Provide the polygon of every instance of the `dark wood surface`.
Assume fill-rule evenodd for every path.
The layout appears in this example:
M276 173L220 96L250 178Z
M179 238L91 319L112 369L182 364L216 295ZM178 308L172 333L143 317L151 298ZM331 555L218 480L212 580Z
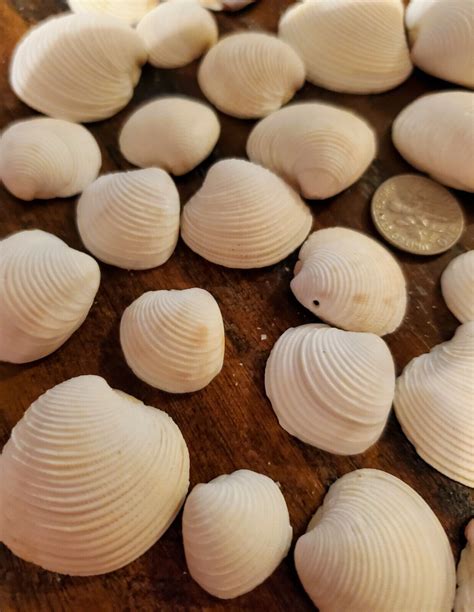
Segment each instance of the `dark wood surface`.
M274 342L287 328L315 320L293 298L289 286L296 253L274 267L252 271L228 270L211 264L194 254L180 241L172 258L164 266L145 272L129 272L101 264L102 280L97 299L85 323L61 349L40 361L20 366L0 364L0 449L7 440L13 427L33 400L46 390L68 378L86 373L104 376L110 384L168 412L180 426L191 454L191 486L242 467L259 471L280 482L287 501L296 541L333 481L349 471L365 466L390 471L415 488L432 507L448 533L456 559L463 544L462 531L474 509L470 489L447 479L422 461L404 436L393 414L380 441L361 456L337 457L300 443L280 428L264 392L263 376L265 363ZM188 575L182 548L180 515L162 539L139 559L119 571L101 577L85 578L62 577L19 560L0 544L0 611L231 610L309 610L313 607L296 578L292 551L270 579L252 592L236 600L224 603L206 594ZM196 286L210 290L221 306L226 328L226 353L223 371L205 390L185 396L165 394L138 380L124 363L119 344L119 319L126 306L145 291L166 288L184 288ZM295 100L327 100L355 109L375 126L380 140L378 156L359 183L329 201L312 203L315 229L341 224L377 236L369 215L369 202L376 187L387 177L410 169L390 144L390 125L398 112L421 93L451 87L416 70L410 79L394 91L374 96L339 95L306 84ZM457 323L442 300L439 283L440 274L451 259L474 245L472 208L468 208L468 195L457 193L466 213L467 228L459 244L441 256L422 258L394 251L404 269L409 285L409 308L401 329L385 338L393 352L398 372L413 358L452 336ZM196 79L196 63L180 70L162 71L146 66L131 105L112 119L89 126L103 149L103 173L130 167L117 150L117 134L125 116L141 102L159 94L179 93L202 98ZM7 83L8 62L15 42L31 24L65 8L63 1L0 1L0 92L2 99L0 126L35 113L15 98ZM74 248L83 249L75 227L75 199L27 203L17 200L0 186L0 238L20 229L39 228L56 234ZM246 139L253 124L221 115L222 135L212 156L193 172L177 181L183 204L200 185L209 165L223 157L244 156ZM238 14L217 16L221 32L245 28L275 30L280 13L292 2L281 0L265 0Z

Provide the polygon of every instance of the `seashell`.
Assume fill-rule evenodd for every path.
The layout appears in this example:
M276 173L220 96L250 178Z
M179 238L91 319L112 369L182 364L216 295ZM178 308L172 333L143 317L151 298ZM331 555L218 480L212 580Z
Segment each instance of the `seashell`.
M450 187L467 191L474 192L474 173L471 168L474 157L474 132L472 128L474 117L474 93L465 91L454 91L450 90L422 96L407 106L395 119L392 130L393 143L403 157L414 167L429 174L436 180Z
M154 387L173 393L187 393L204 388L222 369L224 357L225 339L223 320L218 304L210 293L202 289L194 288L183 290L164 290L147 292L132 303L123 313L120 328L120 342L128 365L139 378Z
M165 171L155 168L115 173L102 176L86 189L78 201L77 214L77 224L82 241L88 250L96 257L106 263L127 269L146 269L158 266L167 261L174 251L179 235L180 207L179 194L172 180Z
M441 277L441 288L444 299L448 307L457 319L462 322L474 321L474 251L468 251L456 257L448 264Z
M131 25L136 24L143 16L156 7L159 0L68 0L68 4L71 10L76 13L92 13L111 16L122 20Z
M0 177L7 189L14 195L22 200L45 199L59 197L68 197L79 193L97 177L102 163L100 150L92 134L82 126L62 120L42 117L24 120L10 124L3 133L0 142Z
M217 11L237 11L257 1L258 0L194 0L194 2L199 3L203 7L210 10ZM190 0L162 0L162 2L185 2Z
M255 118L262 117L276 110L289 101L304 84L305 74L303 63L291 47L273 35L255 32L234 33L220 40L205 56L198 71L198 82L205 96L222 112L240 118Z
M345 455L363 452L379 439L385 426L393 400L395 385L395 368L390 351L383 340L374 334L347 332L317 324L308 324L287 330L274 345L267 363L265 373L265 386L267 395L283 429L305 442L332 453Z
M134 30L119 20L104 15L88 14L68 14L51 17L29 30L16 46L10 67L10 83L14 92L24 103L37 110L53 117L79 122L89 122L107 118L117 113L129 102L140 76L140 68L147 58L144 43Z
M260 121L252 131L247 142L247 154L251 160L264 166L276 173L298 189L305 197L313 199L324 199L335 195L348 187L360 178L375 157L376 149L376 140L374 132L368 124L352 112L328 104L316 103L303 103L292 105L279 110Z
M18 232L0 241L0 361L15 363L26 363L43 357L55 351L81 326L91 307L100 284L100 270L95 260L88 255L72 249L54 235L38 230Z
M216 114L210 107L192 99L176 97L165 97L156 99L144 105L129 116L120 133L119 144L122 155L132 164L142 167L157 166L174 175L183 175L190 171L210 155L220 135L220 124Z
M454 612L471 612L474 608L474 519L470 519L465 531L467 542L466 546L461 553L461 557L457 569L457 581L458 587L456 593L454 608Z
M337 92L364 94L383 92L398 86L409 77L412 67L404 30L403 5L399 0L381 0L377 2L368 2L364 0L326 0L322 2L307 2L294 5L282 16L279 25L279 36L293 47L303 60L307 74L307 81Z
M317 231L311 234L300 250L299 259L295 268L295 275L291 283L291 288L298 301L324 321L350 331L371 332L381 336L395 331L401 323L404 317L407 303L407 293L404 275L397 261L389 251L373 239L359 232L344 227L334 227Z
M394 612L409 611L450 612L454 598L455 584L455 570L453 557L447 536L438 519L426 502L409 486L399 479L385 472L373 469L360 469L342 476L331 486L321 506L309 524L307 533L298 539L295 550L295 561L297 572L305 590L321 612L368 610L372 612Z
M15 428L0 457L0 540L18 556L51 571L77 576L97 575L116 570L136 559L151 547L167 529L180 509L189 487L189 457L187 447L179 429L165 412L146 406L140 401L122 392L113 390L102 377L95 376L80 376L59 384L41 396L31 405Z
M394 404L395 412L404 432L420 456L434 468L450 478L467 486L474 487L474 455L473 451L474 429L474 399L472 391L472 380L474 380L474 321L460 326L451 340L436 346L428 353L415 358L411 361L397 380Z
M187 566L192 577L201 587L211 594L222 599L230 599L247 593L266 580L276 569L288 552L292 537L292 530L285 500L277 484L267 476L244 469L215 478L208 483L196 485L186 500L183 515L183 539Z
M241 159L228 159L219 161L211 167L201 188L188 202L183 209L181 230L183 240L195 252L210 261L230 268L257 268L271 265L282 260L299 246L308 234L312 225L311 212L295 191L274 174L259 165Z

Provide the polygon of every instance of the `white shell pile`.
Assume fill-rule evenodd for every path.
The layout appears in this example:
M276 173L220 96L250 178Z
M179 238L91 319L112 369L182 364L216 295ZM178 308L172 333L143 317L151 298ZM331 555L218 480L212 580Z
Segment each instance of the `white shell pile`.
M160 0L68 0L68 5L73 12L80 13L90 13L108 15L124 21L129 24L136 24L143 16L154 8L158 4Z
M469 521L465 531L467 542L466 546L461 553L461 557L457 569L457 582L458 586L455 599L454 612L471 612L474 608L474 518Z
M469 321L474 321L474 251L468 251L453 259L448 265L441 276L441 286L443 297L449 309L462 324Z

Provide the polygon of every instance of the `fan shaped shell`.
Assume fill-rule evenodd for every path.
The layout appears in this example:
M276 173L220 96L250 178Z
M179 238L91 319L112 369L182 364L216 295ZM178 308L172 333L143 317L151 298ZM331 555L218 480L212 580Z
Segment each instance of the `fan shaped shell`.
M142 17L156 6L159 0L68 0L68 4L71 10L77 13L92 13L111 16L124 21L129 24L136 24Z
M441 288L444 299L448 307L458 320L462 322L474 321L474 251L468 251L453 259L448 265L444 271L441 278Z
M454 612L471 612L474 608L474 519L470 519L465 531L467 542L465 549L461 552L461 556L457 570L457 580L458 586L455 599Z

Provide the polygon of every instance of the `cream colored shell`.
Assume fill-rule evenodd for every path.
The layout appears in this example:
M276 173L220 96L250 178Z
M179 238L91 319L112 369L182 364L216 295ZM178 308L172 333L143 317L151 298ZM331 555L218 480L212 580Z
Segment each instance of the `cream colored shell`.
M292 534L288 511L283 495L275 482L266 476L249 470L239 470L229 475L221 475L208 483L196 485L186 501L183 514L183 537L186 560L190 574L201 587L213 595L222 599L230 599L249 592L268 578L287 554L291 542Z
M34 402L14 429L0 457L0 540L22 559L33 562L47 570L77 576L97 575L116 570L136 559L151 547L166 530L180 509L189 487L189 458L186 444L178 428L167 414L110 387L104 379L97 376L80 376L61 383L48 391Z
M257 1L255 0L191 0L199 4L203 7L210 10L216 11L220 11L224 10L229 11L237 11ZM186 2L190 0L188 0L162 0L162 2L172 2L176 3L181 2Z
M68 247L63 241L51 234L38 230L18 232L0 241L0 360L15 363L26 363L48 355L61 346L83 323L92 305L100 283L100 270L94 258Z
M321 506L309 524L307 533L298 539L295 550L295 564L300 579L306 591L321 612L361 611L380 612L424 611L428 612L451 612L455 588L455 565L449 542L443 527L427 503L409 486L397 478L385 472L373 469L361 469L349 473L338 479L330 488Z
M474 519L470 519L465 531L467 542L466 546L461 553L461 557L457 569L457 580L458 586L455 599L454 612L471 612L474 608Z
M443 297L448 307L458 320L462 322L474 321L474 251L468 251L453 259L448 265L441 276L441 286Z
M77 13L92 13L109 15L122 20L130 24L136 24L142 17L156 6L159 0L68 0L68 4L71 10Z

